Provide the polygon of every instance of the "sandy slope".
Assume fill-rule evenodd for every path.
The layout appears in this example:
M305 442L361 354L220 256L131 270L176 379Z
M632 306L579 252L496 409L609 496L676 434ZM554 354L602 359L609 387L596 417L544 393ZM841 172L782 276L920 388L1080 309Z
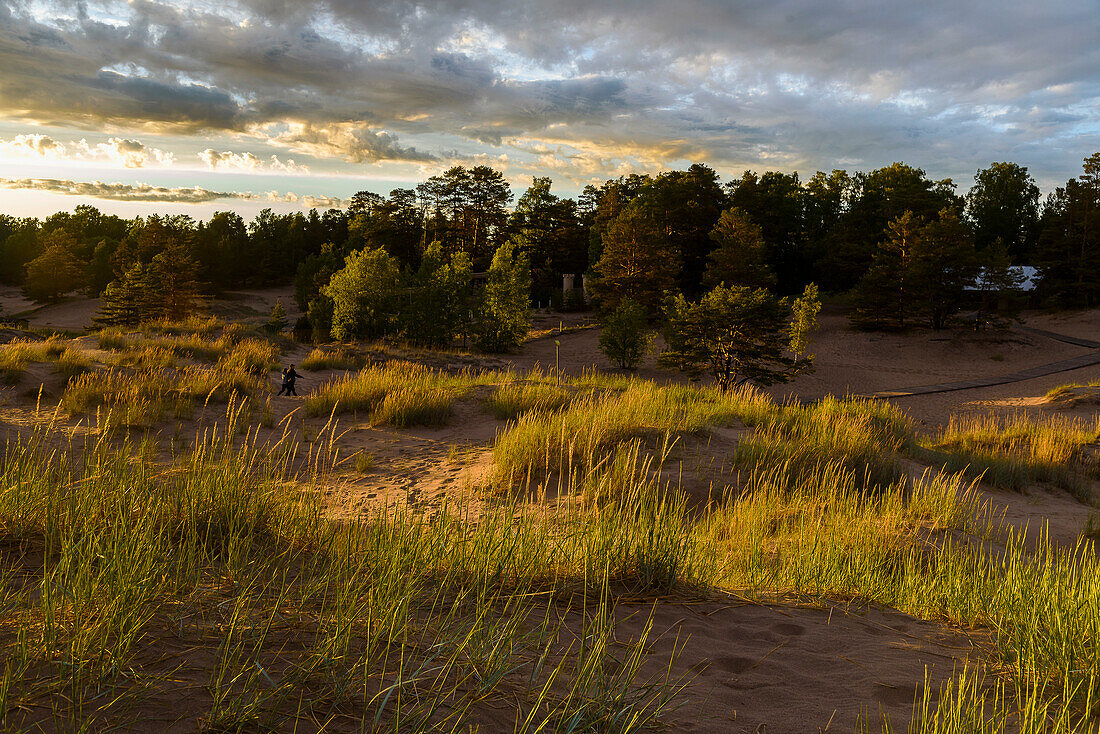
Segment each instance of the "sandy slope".
M673 677L692 681L678 698L680 706L668 719L670 730L707 733L851 731L861 711L876 719L881 711L898 722L907 721L914 697L928 674L936 685L965 663L983 659L986 642L972 632L920 620L890 609L812 609L742 603L735 599L729 603L662 603L620 607L619 639L637 638L652 610L655 655L648 671L656 676L675 650ZM458 405L456 414L446 428L402 430L370 425L362 417L342 416L337 431L343 481L325 500L335 517L352 517L377 504L409 504L429 511L455 498L476 498L475 486L490 467L494 436L505 426L480 405L481 393ZM1082 354L1083 348L1020 332L980 336L964 330L944 333L872 334L850 330L842 313L828 312L813 342L818 369L790 385L771 388L772 395L806 399L955 380L1022 369ZM1067 382L1100 379L1100 366L1008 385L894 400L928 428L945 423L952 413L976 411L1061 413L1040 398L1048 389ZM1025 494L985 491L1009 524L1032 529L1049 520L1055 541L1072 544L1092 509L1062 492L1036 488ZM598 349L598 329L586 329L538 338L508 358L440 357L441 363L553 367L556 357L562 370L574 374L593 367L609 368ZM685 486L697 500L725 480L725 461L736 445L740 431L733 429L678 447L675 460L684 470ZM213 305L215 314L256 322L265 318L277 297L295 315L289 290L245 292ZM0 416L8 432L25 432L35 421L27 383L0 391ZM1057 316L1032 315L1027 321L1035 327L1100 340L1100 311ZM34 324L79 329L96 310L92 301L73 301L33 310ZM286 418L296 431L315 435L325 421L300 417L301 398L272 398L278 422ZM487 710L481 714L484 732L512 727L515 712ZM650 354L638 375L661 381L682 381L684 377L658 368ZM536 320L537 329L580 324L588 317L547 315ZM32 377L47 383L47 395L60 395L60 386L45 366L35 366ZM299 385L303 392L342 373L307 373ZM21 305L18 293L0 292L0 306L10 315ZM354 457L361 452L374 456L373 466L365 473L354 470ZM1096 407L1071 410L1076 417L1096 418ZM286 358L298 363L308 350L300 346Z

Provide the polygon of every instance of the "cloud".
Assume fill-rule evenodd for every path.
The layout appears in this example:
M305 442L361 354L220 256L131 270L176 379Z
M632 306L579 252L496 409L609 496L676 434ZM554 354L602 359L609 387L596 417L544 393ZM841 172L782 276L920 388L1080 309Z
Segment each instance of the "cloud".
M175 159L173 154L158 148L147 146L138 140L112 137L105 142L90 145L86 139L63 142L42 134L21 134L9 139L0 139L0 156L11 158L36 158L54 161L102 163L129 168L142 168L150 165L171 166Z
M347 204L344 200L334 197L315 195L301 195L290 192L282 193L275 191L260 193L210 190L202 187L166 187L140 183L135 184L73 181L65 179L37 178L9 179L0 177L0 188L46 191L59 194L117 201L188 204L199 204L222 200L234 200L297 204L305 207L328 208L341 208Z
M1056 0L1041 5L1015 0L904 2L900 0L847 0L824 11L814 0L735 3L706 0L611 2L568 0L518 3L501 0L444 0L426 5L408 2L237 0L230 4L45 0L7 0L0 9L0 119L105 130L123 140L154 134L202 136L208 149L220 152L242 140L345 163L444 163L454 155L521 158L581 175L700 159L728 169L762 166L828 168L856 159L871 167L904 158L939 175L967 175L992 160L1014 158L1056 181L1075 174L1082 157L1100 147L1100 58L1094 3ZM209 165L249 171L246 153ZM551 152L537 155L526 148L540 145Z
M310 170L307 166L298 164L292 158L285 161L280 160L277 155L272 155L266 160L262 159L250 152L238 153L230 151L219 151L209 148L198 153L198 158L208 167L213 170L258 171L272 171L295 175L309 174Z
M434 160L435 156L399 145L395 136L383 131L374 130L360 125L340 123L322 126L305 123L293 123L284 126L285 130L271 134L268 140L269 144L287 148L293 151L321 158L337 156L347 161L357 163L372 163L385 160L418 161Z

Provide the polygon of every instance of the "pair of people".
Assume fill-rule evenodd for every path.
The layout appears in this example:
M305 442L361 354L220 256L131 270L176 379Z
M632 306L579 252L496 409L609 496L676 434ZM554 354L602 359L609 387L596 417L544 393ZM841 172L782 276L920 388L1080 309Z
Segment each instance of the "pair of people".
M294 369L294 365L290 364L288 368L285 368L282 372L282 381L281 388L277 396L287 395L288 396L292 395L297 396L295 385L296 379L300 376Z

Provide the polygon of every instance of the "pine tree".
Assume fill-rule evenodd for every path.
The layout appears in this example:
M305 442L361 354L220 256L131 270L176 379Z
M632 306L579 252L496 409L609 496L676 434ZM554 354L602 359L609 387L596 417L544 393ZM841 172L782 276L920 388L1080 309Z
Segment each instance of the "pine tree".
M920 235L921 223L910 211L906 211L898 218L890 222L887 228L887 238L879 247L871 267L858 283L855 292L856 307L852 319L858 325L865 328L904 328L908 314L906 310L910 297L906 290L906 275L914 248Z
M709 256L703 282L710 287L723 283L755 287L768 287L775 284L775 277L767 263L766 245L761 230L743 210L735 207L723 212L709 236L716 246Z
M978 259L970 230L959 218L954 209L943 209L938 219L923 226L912 250L908 272L910 311L924 316L932 329L939 330L946 326L949 318L959 310L967 287L973 285L978 269Z
M183 244L175 240L170 240L162 251L154 256L147 270L148 295L151 303L151 315L173 321L181 320L193 314L197 309L199 298L199 284L197 278L198 267L196 262L191 258Z
M146 268L140 263L135 263L124 275L108 284L102 296L103 303L99 315L94 318L95 322L104 326L138 326L147 314L149 304Z
M821 304L816 300L816 287L809 287L793 308L786 299L779 299L765 289L720 285L705 294L696 302L689 302L680 294L666 303L667 325L664 332L666 348L659 357L659 363L681 370L693 378L710 373L722 388L728 388L740 382L751 381L764 386L787 381L812 368L813 356L805 354L809 332L816 328L817 312Z
M656 314L666 293L674 288L680 268L679 254L661 230L652 212L644 203L635 201L626 206L612 222L602 240L602 253L596 267L598 275L592 287L602 309L606 311L614 310L622 299L628 297L644 306L650 314Z
M87 280L86 274L87 264L80 260L75 254L78 244L73 236L63 230L56 230L47 234L43 241L45 248L43 253L27 264L23 288L24 294L32 300L41 302L58 300L61 296L81 287Z
M288 325L287 312L277 298L270 315L264 325L265 330L277 334L285 330Z
M608 316L603 323L599 339L599 347L609 360L622 369L635 370L648 350L654 338L650 331L645 308L628 298L624 298L613 313Z

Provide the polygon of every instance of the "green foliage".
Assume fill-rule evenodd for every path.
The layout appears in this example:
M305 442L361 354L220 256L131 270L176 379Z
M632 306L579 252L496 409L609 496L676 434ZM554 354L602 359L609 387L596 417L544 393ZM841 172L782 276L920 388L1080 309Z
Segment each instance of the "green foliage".
M197 278L197 264L190 256L185 245L174 238L162 227L150 228L146 231L156 229L156 236L148 247L160 249L147 264L136 257L120 277L108 284L102 295L103 304L100 313L94 320L105 326L134 326L144 322L157 320L182 321L193 315L198 307L199 285Z
M954 210L944 209L936 220L923 227L914 248L909 276L912 287L913 311L923 317L931 328L938 330L946 326L950 317L958 311L967 287L973 284L978 272L979 263L969 229L958 217Z
M966 196L966 215L973 228L976 247L980 250L998 246L1004 248L1012 264L1027 264L1034 255L1034 249L1039 223L1039 204L1040 190L1027 168L1011 162L996 162L976 172L973 186Z
M389 332L393 325L394 300L399 274L397 263L386 251L380 248L354 251L347 256L343 269L335 273L321 293L332 301L332 335L337 339L344 340L380 337Z
M664 294L674 288L680 267L680 255L662 230L652 209L640 200L626 206L611 223L602 239L602 254L596 266L598 277L593 281L592 288L602 310L614 310L622 299L628 297L644 306L650 315L657 314Z
M721 284L737 285L753 287L769 287L775 284L775 277L766 261L766 248L761 228L741 209L734 207L723 212L709 236L717 247L710 253L704 279L704 285L711 287Z
M312 254L308 256L298 265L294 280L295 294L295 300L301 310L306 311L311 303L318 295L323 287L327 285L333 273L340 269L342 263L336 253L336 247L331 243L324 243L319 254Z
M103 293L101 310L93 321L105 326L137 326L146 316L149 297L145 267L139 263L134 265L120 278L109 283Z
M806 336L816 325L816 302L809 288L799 303L796 324L792 326L792 313L788 301L777 298L765 289L754 289L738 286L718 286L702 296L698 302L689 302L681 295L669 300L666 307L665 350L659 357L660 363L680 370L695 378L705 373L711 374L722 388L728 388L741 381L752 381L763 386L788 381L813 366L813 356L787 355L794 348L805 350Z
M1047 199L1042 216L1043 225L1036 262L1040 271L1039 289L1044 296L1060 306L1093 306L1100 302L1100 151L1085 159L1083 175L1067 182L1066 186L1057 188Z
M817 318L822 305L818 295L818 289L816 284L810 283L804 290L802 295L792 303L792 317L789 325L790 351L797 356L805 354L808 348L810 335L817 327Z
M334 306L332 299L321 294L310 302L307 315L313 341L317 343L326 342L331 338Z
M509 230L521 237L531 266L533 278L533 297L539 301L554 299L556 290L561 284L560 276L564 273L583 273L588 267L587 257L588 233L575 201L567 198L563 199L551 193L551 178L536 176L527 190L519 199L509 221Z
M530 325L530 298L531 276L526 255L520 250L515 241L508 241L501 245L494 254L485 285L479 294L474 333L475 344L481 349L488 352L503 352L516 348L526 335Z
M76 254L78 244L73 236L62 230L56 230L46 235L41 245L45 248L43 253L26 265L26 276L23 283L23 292L29 299L42 302L58 300L61 296L83 286L86 281L85 271L87 266Z
M955 210L944 208L933 221L923 222L909 211L889 224L889 237L883 242L872 266L857 288L853 321L864 328L903 328L914 318L922 318L933 329L943 329L953 314L959 310L967 287L973 284L978 273L979 261L968 227L960 221Z
M146 319L166 319L172 321L180 321L192 315L197 308L199 295L198 266L183 243L173 240L167 243L161 251L152 258L146 273L145 285L148 290L146 297L151 307Z
M424 253L419 270L404 277L402 290L407 296L400 313L405 336L411 343L421 346L440 348L448 346L466 327L469 321L471 290L471 259L463 252L457 252L445 260L440 242L433 242Z
M280 333L286 329L289 324L286 311L279 300L277 298L270 315L264 325L265 330L276 334Z
M619 303L615 310L604 319L599 339L600 349L608 359L621 369L635 370L652 343L653 334L649 327L646 311L643 306L628 298L624 298Z

